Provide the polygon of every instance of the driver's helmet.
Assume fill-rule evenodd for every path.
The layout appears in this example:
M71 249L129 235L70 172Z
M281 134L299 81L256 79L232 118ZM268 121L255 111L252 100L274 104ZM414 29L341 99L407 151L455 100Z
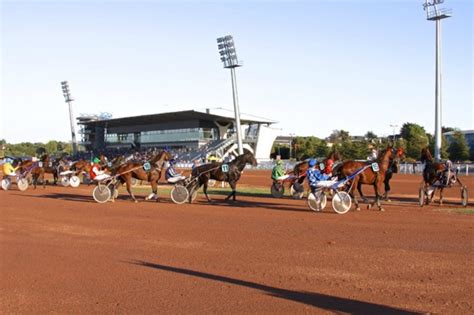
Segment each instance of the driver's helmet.
M308 163L309 167L313 167L317 164L317 160L315 159L310 159Z
M11 158L6 158L5 161L5 163L7 163L11 164L13 161L13 159Z
M99 158L95 157L93 160L93 163L96 164L100 163L100 162Z
M276 163L278 165L282 165L283 163L283 161L281 160L277 160Z
M176 164L176 160L173 158L169 160L169 164L172 165Z

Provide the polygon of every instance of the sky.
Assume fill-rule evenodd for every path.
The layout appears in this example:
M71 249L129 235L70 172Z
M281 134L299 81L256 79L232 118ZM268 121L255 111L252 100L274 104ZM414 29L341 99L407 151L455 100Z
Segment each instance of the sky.
M370 130L381 136L392 134L394 125L412 122L424 126L427 132L434 133L434 98L435 24L426 20L421 0L261 1L238 0L232 1L12 1L0 0L0 81L0 138L12 143L70 139L69 112L61 91L60 81L68 80L73 98L73 114L109 112L115 117L119 117L213 107L233 108L230 72L221 65L215 38L229 34L234 36L238 56L244 65L236 70L241 112L265 117L278 121L279 134L326 137L335 129L344 129L354 135L362 135ZM471 0L446 0L443 7L453 8L453 17L442 21L443 125L465 129L474 129L473 80L473 5Z

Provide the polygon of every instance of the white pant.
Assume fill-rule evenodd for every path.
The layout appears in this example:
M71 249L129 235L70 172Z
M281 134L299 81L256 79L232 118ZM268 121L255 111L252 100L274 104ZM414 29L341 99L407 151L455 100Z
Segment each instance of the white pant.
M277 181L281 181L285 180L291 176L287 174L288 175L279 176L281 177L276 178Z
M180 175L178 176L172 177L167 180L169 182L167 183L171 183L173 184L177 182L185 179L186 177L182 175Z
M96 181L100 181L105 179L110 178L110 175L106 174L101 174L97 175L94 179Z

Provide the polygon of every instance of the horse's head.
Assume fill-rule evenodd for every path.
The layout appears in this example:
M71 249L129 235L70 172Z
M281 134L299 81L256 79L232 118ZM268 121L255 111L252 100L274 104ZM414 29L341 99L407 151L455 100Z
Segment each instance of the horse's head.
M431 163L433 160L433 158L427 146L421 150L420 161L423 163L430 161Z
M253 166L257 166L257 161L254 156L251 152L247 151L247 152L243 154L245 163L250 164Z
M151 164L153 164L153 166L161 170L163 167L165 161L167 161L171 160L171 154L169 151L165 150L164 150L154 156L151 160Z

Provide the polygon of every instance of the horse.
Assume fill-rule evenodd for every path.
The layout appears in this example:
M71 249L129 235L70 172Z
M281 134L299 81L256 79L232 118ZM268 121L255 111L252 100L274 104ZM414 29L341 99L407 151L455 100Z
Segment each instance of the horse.
M423 148L421 151L420 161L425 164L422 175L423 179L422 184L425 195L429 195L427 192L429 188L434 186L435 190L438 189L440 190L439 204L442 205L443 203L443 191L446 186L450 186L449 182L450 178L447 178L448 183L444 184L442 177L445 172L449 171L449 167L445 163L441 163L435 162L428 148ZM434 192L426 200L426 204L430 203L434 197L436 191L432 191ZM464 187L460 180L456 176L456 182L462 187ZM440 185L435 185L436 181L440 183Z
M210 179L228 183L233 191L224 200L228 200L232 197L234 202L236 199L236 185L241 176L243 170L247 164L251 164L252 166L256 166L257 162L254 156L251 152L248 151L243 154L238 156L232 161L226 164L222 162L215 162L201 165L194 168L191 173L192 177L196 179L190 188L189 199L189 203L192 203L192 198L194 191L198 190L203 185L203 191L209 203L211 201L207 193L208 183Z
M157 199L157 186L161 176L161 172L164 167L165 162L171 160L171 154L167 151L163 151L158 154L154 155L149 161L151 167L149 171L145 171L142 163L131 161L117 166L117 167L114 171L115 176L118 176L119 180L113 189L117 189L119 185L126 183L127 191L134 202L138 202L131 189L132 185L132 177L143 181L147 181L151 184L152 192L146 199Z
M379 171L375 171L370 167L365 170L353 179L349 193L354 202L356 210L360 210L357 198L355 198L354 190L357 186L360 194L361 190L358 188L362 185L371 185L374 187L375 197L375 202L368 204L368 210L376 203L380 211L384 211L380 203L381 195L378 193L380 192L385 179L385 175L388 169L390 163L390 159L399 160L398 155L403 151L395 150L389 145L384 152L379 157L377 161L379 167ZM336 175L341 179L349 176L353 174L358 170L366 166L367 162L361 162L349 160L342 163L342 164L336 171L334 175Z

